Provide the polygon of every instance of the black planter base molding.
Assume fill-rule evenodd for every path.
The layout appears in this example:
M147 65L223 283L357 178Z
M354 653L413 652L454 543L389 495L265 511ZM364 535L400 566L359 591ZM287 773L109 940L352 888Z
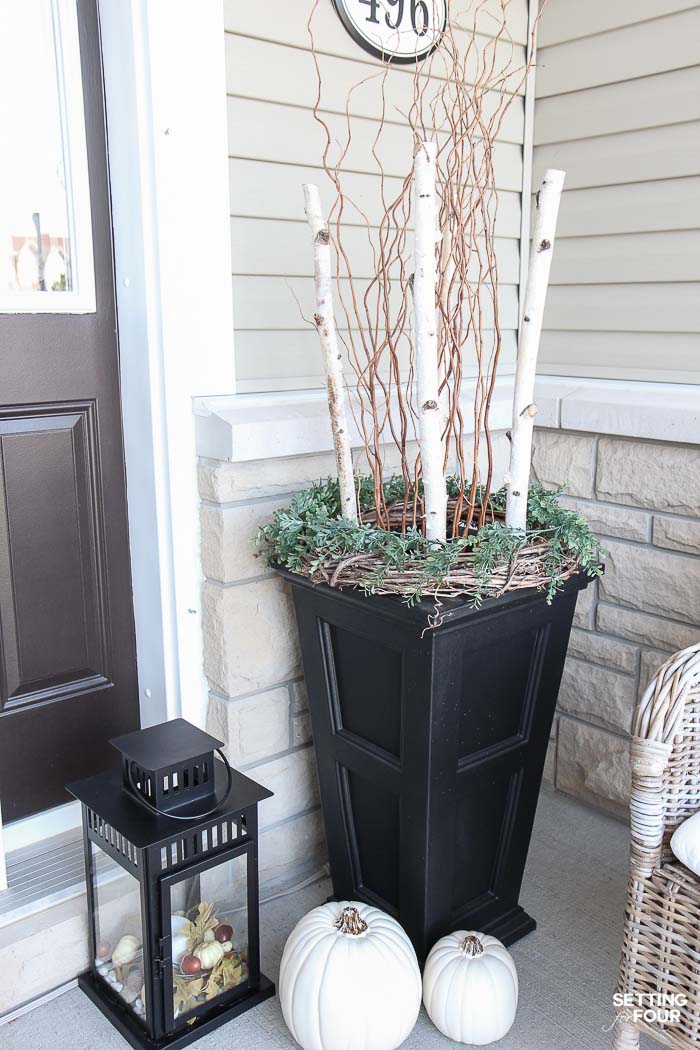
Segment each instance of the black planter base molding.
M274 996L276 986L266 977L261 974L258 989L246 991L236 1003L223 1004L219 1013L212 1015L192 1026L158 1040L151 1039L131 1011L118 1000L115 993L112 1000L105 999L104 982L98 982L89 971L77 978L79 986L135 1050L179 1050L220 1027L251 1008Z
M568 581L549 606L542 591L517 591L474 608L455 602L444 602L440 627L425 631L431 602L411 609L395 598L372 597L315 584L282 570L292 589L300 633L335 900L358 899L394 914L406 930L422 962L437 938L460 928L490 933L510 945L537 925L518 902L556 704L578 592L591 581L582 574Z

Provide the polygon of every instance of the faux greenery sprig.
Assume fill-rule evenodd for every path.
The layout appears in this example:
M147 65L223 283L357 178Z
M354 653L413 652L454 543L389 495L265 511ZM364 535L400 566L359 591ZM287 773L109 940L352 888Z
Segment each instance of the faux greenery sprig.
M583 517L558 503L563 489L551 491L534 484L530 489L528 501L528 532L517 534L500 520L488 522L476 534L439 543L429 542L415 526L403 532L387 531L371 523L359 524L340 517L338 483L330 479L295 494L289 507L276 511L271 523L259 529L258 542L272 562L305 576L316 576L321 570L331 570L352 556L374 555L372 567L355 583L367 594L379 592L390 573L407 575L401 595L410 606L441 585L464 558L468 558L476 582L469 595L473 604L480 604L496 571L512 565L517 555L534 542L543 546L543 583L547 589L547 599L550 603L574 560L581 571L594 578L602 573L603 550ZM375 508L373 479L361 476L358 480L358 501L361 512L366 514ZM402 478L393 478L383 486L387 505L403 500L406 488ZM490 493L489 506L496 513L505 509L506 488ZM458 495L458 479L449 478L448 494Z

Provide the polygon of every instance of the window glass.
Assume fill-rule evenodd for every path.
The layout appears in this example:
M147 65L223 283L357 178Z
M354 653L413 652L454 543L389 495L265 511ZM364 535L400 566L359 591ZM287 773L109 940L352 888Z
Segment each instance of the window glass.
M245 982L248 976L247 867L247 853L228 859L198 875L184 878L171 887L171 918L173 977L173 1012L176 1020Z
M81 78L75 3L64 0L11 0L0 5L0 155L3 159L0 171L0 311L92 309L94 297Z
M96 844L91 842L96 953L95 964L97 974L143 1023L146 1016L146 994L143 955L143 934L140 883L137 877L120 866Z

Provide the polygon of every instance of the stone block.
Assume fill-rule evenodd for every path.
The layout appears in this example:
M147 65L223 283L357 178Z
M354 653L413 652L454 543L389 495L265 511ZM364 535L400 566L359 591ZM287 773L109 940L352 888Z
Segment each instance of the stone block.
M259 866L262 897L294 885L305 878L319 872L328 859L320 809L316 810L262 832L259 842Z
M569 657L566 662L559 693L559 710L583 720L622 733L628 732L636 699L636 683L634 677L622 674Z
M691 554L700 555L700 522L689 521L676 518L655 516L653 527L653 543L657 546L680 551Z
M538 429L535 433L533 444L532 469L534 478L547 488L554 488L566 484L568 494L573 496L592 497L594 490L595 455L595 437L567 432Z
M620 503L700 517L700 448L687 446L605 438L601 438L599 446L596 490L599 498Z
M88 946L87 907L85 896L82 892L76 897L40 911L0 929L0 966L4 975L0 987L0 1015L15 1009L19 1006L41 996L74 979L90 965ZM0 1028L0 1044L10 1050L12 1043L12 1025Z
M651 515L642 511L599 502L578 500L564 495L560 503L585 518L596 536L603 537L609 536L623 538L639 542L648 542L650 535Z
M551 785L555 785L556 765L556 751L557 745L555 740L551 740L548 746L543 775L543 781Z
M697 642L700 634L697 628L670 620L599 601L597 609L597 626L600 631L619 636L649 646L674 652Z
M290 684L292 700L292 714L298 714L308 710L308 698L305 680L301 679Z
M262 829L282 822L316 807L319 803L319 792L314 753L312 748L305 747L274 759L247 770L248 774L274 793L273 797L265 801L260 807L260 819Z
M317 481L333 476L335 472L335 456L331 452L315 455L308 455L235 463L202 459L198 463L198 475L199 491L202 498L213 502L224 503L268 496L282 495L308 486Z
M657 613L689 623L700 624L700 560L681 554L650 547L626 544L612 540L607 543L606 570L600 582L602 598L648 612Z
M618 814L625 814L629 806L630 776L629 745L627 740L598 728L561 717L559 732L557 756L556 787L570 795Z
M268 579L226 587L206 581L203 590L204 667L211 686L217 692L232 697L271 687L300 675L301 667L297 630L292 602L288 589L282 580L274 576Z
M238 506L222 506L203 503L200 509L202 565L204 574L207 578L226 583L271 574L265 554L260 551L255 542L259 526L269 523L275 510L286 505L287 500L273 500Z
M265 692L259 693L244 699L229 700L210 694L207 718L207 731L225 741L228 760L238 769L287 750L290 745L289 715L290 701L288 689L284 686Z
M637 647L613 638L608 638L594 632L574 628L571 633L568 650L569 654L607 667L628 674L635 674L637 669L639 651Z
M557 735L558 729L558 719L555 712L555 717L553 718L552 725L550 731L550 740L555 740Z
M291 738L292 746L301 746L309 743L312 739L311 717L309 712L307 711L293 717L291 725Z
M647 687L656 673L660 668L669 658L670 653L657 649L643 650L641 660L639 682L639 698L641 699Z
M595 623L595 614L596 608L598 583L594 580L583 590L579 591L577 601L573 622L575 626L589 630L593 630Z

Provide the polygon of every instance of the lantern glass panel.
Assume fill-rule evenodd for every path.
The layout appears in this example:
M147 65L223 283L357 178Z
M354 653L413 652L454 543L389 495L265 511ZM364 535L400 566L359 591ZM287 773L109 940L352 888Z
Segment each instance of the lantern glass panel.
M244 984L248 977L248 897L247 874L248 855L246 851L205 870L170 881L169 905L172 940L173 992L173 1015L176 1024L202 1006Z
M146 993L144 985L143 934L140 882L136 876L122 867L95 843L91 842L92 873L96 954L95 963L97 974L129 1007L140 1020L145 1023L146 1009Z

